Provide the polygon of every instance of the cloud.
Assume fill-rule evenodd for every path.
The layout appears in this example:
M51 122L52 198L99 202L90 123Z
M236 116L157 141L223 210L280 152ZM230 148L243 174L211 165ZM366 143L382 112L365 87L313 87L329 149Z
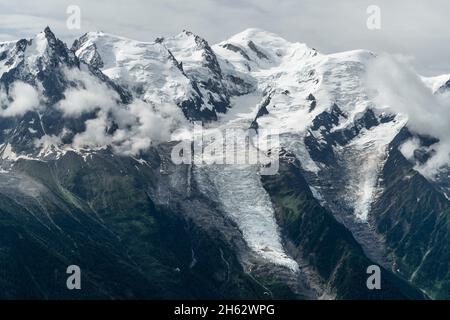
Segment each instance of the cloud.
M170 140L171 132L181 125L186 122L179 108L174 105L165 105L163 109L165 113L156 112L152 105L142 101L136 100L125 108L119 105L112 109L110 114L101 109L95 119L90 119L85 122L86 130L76 135L73 140L73 148L102 148L106 146L111 146L116 153L127 155L136 155L152 146L161 142ZM118 124L116 130L112 133L108 133L108 128L111 128L113 123Z
M431 178L443 167L450 165L450 137L449 133L450 117L450 100L448 95L434 95L431 90L422 81L407 61L398 56L384 54L373 60L367 70L367 83L373 94L373 98L378 107L386 108L395 113L401 113L408 117L408 128L412 131L419 134L439 138L440 142L432 146L434 153L426 163L416 168L424 175ZM405 152L405 157L412 156L412 149L418 142L412 139L400 149Z
M9 97L4 90L0 90L0 116L5 117L23 116L26 112L39 109L41 105L39 92L32 86L23 82L18 81L13 83L9 89Z
M112 141L111 136L107 134L108 120L105 113L101 112L100 116L94 119L90 119L85 122L86 128L84 132L77 134L74 138L73 143L73 147L77 149L80 148L99 147L103 147L111 145Z
M65 71L68 80L77 84L64 92L65 99L59 102L57 106L63 113L65 117L78 117L84 113L95 112L96 117L85 122L86 130L74 136L72 147L77 148L102 148L110 145L118 154L135 155L144 150L148 149L152 144L170 140L171 132L181 124L187 122L179 107L174 104L155 105L136 99L131 103L127 105L122 104L116 91L110 88L88 73L74 69ZM112 127L116 128L110 133ZM61 139L53 141L60 142Z
M150 147L151 143L166 141L170 140L171 133L182 124L186 122L184 116L176 105L172 104L165 104L155 109L154 106L139 100L137 100L128 106L127 110L120 109L117 113L123 118L123 113L128 113L128 118L132 115L133 119L120 128L114 133L113 140L115 147L119 152L127 154L137 154L140 150L144 150Z
M415 151L421 147L421 145L420 141L417 137L413 137L415 138L410 139L405 142L400 146L400 150L404 157L408 159L409 160L414 160L414 151Z
M82 148L103 148L110 145L116 153L128 155L135 155L147 149L153 144L170 140L172 131L188 123L180 108L175 104L160 104L156 105L136 99L127 105L122 104L118 93L110 87L83 69L64 69L67 82L75 84L64 91L65 98L57 103L55 107L62 111L64 118L80 118L83 114L90 113L96 117L85 121L86 129L74 136L71 145L63 145L63 141L67 141L68 128L64 128L60 135L54 136L45 135L39 139L35 140L35 145L46 152L55 147L63 148L68 147L77 149ZM30 111L41 111L45 104L39 91L30 85L23 82L15 82L9 88L9 94L6 89L0 88L0 117L19 117Z
M94 111L97 109L114 108L120 99L118 94L96 78L87 73L77 69L66 69L65 73L67 80L75 83L78 85L67 89L64 93L65 99L59 102L57 106L63 112L65 116L72 117L77 117L84 113Z

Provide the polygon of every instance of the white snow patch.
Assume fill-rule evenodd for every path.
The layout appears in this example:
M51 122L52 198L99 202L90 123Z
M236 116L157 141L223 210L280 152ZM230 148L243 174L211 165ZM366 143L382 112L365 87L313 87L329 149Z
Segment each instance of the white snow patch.
M425 77L421 76L420 78L427 87L431 89L433 93L437 92L446 82L450 80L450 74L445 74L441 75L432 77Z

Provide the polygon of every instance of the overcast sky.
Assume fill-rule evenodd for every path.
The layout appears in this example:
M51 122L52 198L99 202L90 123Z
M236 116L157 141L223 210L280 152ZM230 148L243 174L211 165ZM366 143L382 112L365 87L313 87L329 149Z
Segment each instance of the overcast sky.
M71 43L73 39L88 31L100 30L144 41L153 41L157 36L174 35L184 29L190 30L205 38L211 43L219 42L249 27L258 27L278 34L291 41L303 42L325 53L364 48L379 52L397 53L410 56L417 70L424 75L435 75L450 72L450 1L446 0L338 0L182 0L57 0L22 0L18 1L0 0L0 41L11 40L34 35L49 25L58 37ZM70 30L66 27L67 7L72 4L81 8L81 30ZM366 12L368 5L378 5L381 10L381 30L369 30L366 25L368 16Z

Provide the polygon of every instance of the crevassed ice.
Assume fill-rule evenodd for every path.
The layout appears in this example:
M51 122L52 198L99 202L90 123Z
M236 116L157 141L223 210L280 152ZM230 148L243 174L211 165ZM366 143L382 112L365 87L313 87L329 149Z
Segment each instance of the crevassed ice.
M213 192L221 204L225 212L229 215L242 231L244 238L251 249L264 258L276 264L285 266L294 271L298 271L298 265L292 258L287 255L282 245L277 224L274 217L274 211L269 196L263 187L255 166L249 165L205 165L196 168L196 176L204 183L200 183L200 187L201 191L209 193ZM212 186L213 191L209 190Z
M284 266L295 272L299 269L298 264L290 257L286 253L283 247L277 223L275 219L274 210L269 196L263 186L258 173L258 166L247 164L219 165L221 164L209 165L196 165L194 172L199 185L200 191L206 194L212 199L217 199L225 213L235 222L240 229L246 242L251 249L265 259L275 264ZM240 97L234 101L234 106L227 115L220 120L218 129L225 133L225 129L247 129L254 115L252 111L256 106L255 94ZM250 146L248 152L258 152L256 148ZM236 154L244 152L243 150L235 150Z

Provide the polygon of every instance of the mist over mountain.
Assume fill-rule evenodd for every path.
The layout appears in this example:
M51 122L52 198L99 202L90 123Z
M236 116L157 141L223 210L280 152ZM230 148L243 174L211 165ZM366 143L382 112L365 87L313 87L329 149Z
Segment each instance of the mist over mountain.
M0 280L0 298L126 298L376 299L450 299L450 253L449 166L450 76L421 77L402 58L361 50L324 54L302 43L292 43L272 33L252 27L215 45L186 29L174 37L161 37L152 42L142 42L102 32L89 32L67 46L48 28L32 38L0 43L0 256L4 263ZM254 153L276 156L280 165L275 175L262 175L258 164L185 163L177 166L171 158L173 148L182 140L192 139L194 126L201 122L205 135L232 129L251 132L253 138L263 137L268 132L278 132L280 147L267 149L254 145ZM85 284L83 291L68 291L65 286L65 269L72 264L82 267ZM383 284L381 290L369 290L366 285L368 266L381 266ZM244 150L237 150L236 157L242 156ZM233 145L226 139L224 149Z

